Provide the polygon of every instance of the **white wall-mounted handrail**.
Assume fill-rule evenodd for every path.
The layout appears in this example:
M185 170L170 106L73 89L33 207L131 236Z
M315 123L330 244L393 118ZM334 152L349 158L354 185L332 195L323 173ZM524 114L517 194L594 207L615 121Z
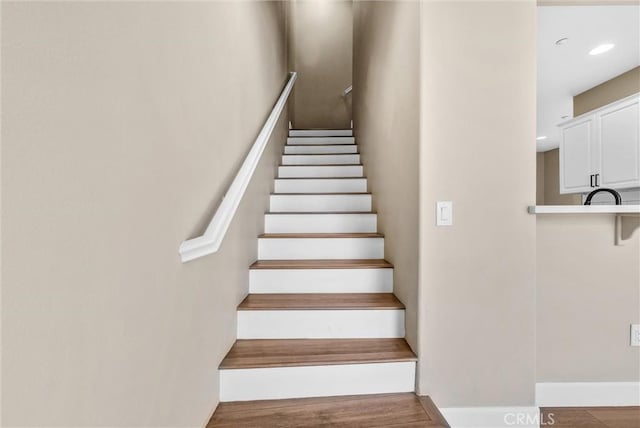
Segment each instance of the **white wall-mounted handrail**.
M352 85L349 85L343 92L343 97L345 97L350 93L352 92Z
M186 262L218 251L243 196L273 131L285 106L297 77L297 72L291 72L287 83L245 159L203 235L182 242L179 249L182 262Z

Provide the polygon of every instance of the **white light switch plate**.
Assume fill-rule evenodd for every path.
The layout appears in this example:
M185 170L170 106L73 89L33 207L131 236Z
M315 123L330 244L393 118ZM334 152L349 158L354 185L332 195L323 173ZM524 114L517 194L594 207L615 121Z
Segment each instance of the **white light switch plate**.
M453 212L452 201L438 201L436 205L437 212L436 215L436 226L451 226L453 223Z
M631 329L630 345L633 346L640 346L640 324L633 324L632 323L630 331Z

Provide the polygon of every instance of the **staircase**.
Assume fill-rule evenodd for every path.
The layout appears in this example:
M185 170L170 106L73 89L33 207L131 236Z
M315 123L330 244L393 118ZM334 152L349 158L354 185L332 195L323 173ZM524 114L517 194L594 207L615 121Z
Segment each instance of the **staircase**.
M265 214L265 233L258 237L258 260L250 268L250 295L238 306L237 340L220 366L220 402L410 392L414 391L416 357L404 339L404 306L393 294L393 266L384 260L384 237L377 232L377 216L372 210L372 199L351 130L316 131L312 130L291 130L270 200L270 211Z

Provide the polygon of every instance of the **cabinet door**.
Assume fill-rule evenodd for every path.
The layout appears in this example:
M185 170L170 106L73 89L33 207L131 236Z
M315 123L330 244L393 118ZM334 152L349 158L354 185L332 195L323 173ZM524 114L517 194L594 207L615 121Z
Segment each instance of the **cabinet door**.
M599 168L600 176L598 181L599 187L622 188L640 187L640 111L638 97L607 109L598 114L599 144Z
M576 193L587 192L591 190L590 177L592 173L592 155L594 118L592 116L568 125L561 130L560 157L560 193Z

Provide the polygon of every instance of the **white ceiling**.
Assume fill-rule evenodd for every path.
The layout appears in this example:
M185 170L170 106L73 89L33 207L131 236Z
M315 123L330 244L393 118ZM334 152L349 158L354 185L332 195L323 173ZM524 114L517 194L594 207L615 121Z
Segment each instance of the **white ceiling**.
M640 65L640 6L538 6L537 65L537 136L547 136L547 140L537 141L537 151L545 151L558 147L559 141L558 124L563 121L562 116L573 117L572 97L582 92ZM616 46L611 50L600 55L592 56L587 53L592 49L603 43L612 43ZM569 39L565 44L558 46L554 43L565 36Z

